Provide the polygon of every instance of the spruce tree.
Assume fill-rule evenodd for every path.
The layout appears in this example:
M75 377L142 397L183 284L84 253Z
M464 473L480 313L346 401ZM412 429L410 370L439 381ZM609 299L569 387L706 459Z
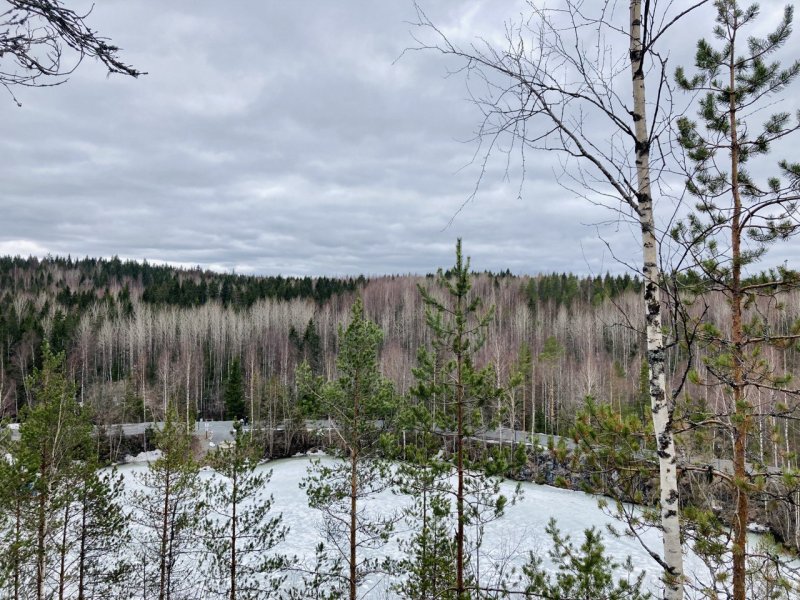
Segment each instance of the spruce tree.
M309 319L308 323L304 332L302 344L303 348L304 359L309 365L314 375L320 375L323 367L321 340L313 319Z
M245 400L243 377L240 360L237 356L231 363L226 381L224 396L225 415L227 420L245 419L248 415Z

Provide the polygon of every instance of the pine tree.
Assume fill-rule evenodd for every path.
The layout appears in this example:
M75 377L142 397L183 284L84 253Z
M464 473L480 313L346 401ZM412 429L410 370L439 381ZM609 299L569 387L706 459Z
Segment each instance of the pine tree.
M398 450L399 458L396 475L397 491L411 498L411 504L403 512L412 534L400 543L405 557L401 560L400 568L404 575L403 582L395 586L394 590L400 597L414 600L453 599L456 584L454 564L456 555L456 549L452 532L452 504L449 497L451 466L448 461L440 460L442 442L430 413L423 404L409 404L403 407L400 424L403 429L412 432L412 442ZM423 350L419 361L424 361L431 356Z
M281 525L281 515L271 515L272 497L264 497L263 492L271 477L271 471L259 471L261 449L250 435L243 433L241 421L234 422L234 441L232 445L216 449L209 457L209 463L219 476L207 486L207 507L210 512L203 522L203 537L208 559L206 587L218 597L230 600L263 598L276 594L286 577L280 573L289 563L288 558L271 552L286 537L287 529Z
M64 374L64 353L53 354L45 345L42 368L35 371L29 380L33 401L24 416L20 440L7 446L8 454L0 466L0 473L6 486L0 494L3 514L3 538L8 544L8 550L1 558L4 588L13 599L27 597L26 590L35 590L34 598L109 598L123 586L126 569L120 550L126 539L127 523L120 506L121 485L113 473L103 474L97 472L100 466L89 414L75 401L75 386Z
M0 543L4 550L0 555L0 589L5 597L15 600L25 597L24 591L32 588L32 571L28 568L33 555L33 537L27 528L32 521L33 496L32 491L35 472L29 471L19 458L19 442L6 439L0 449L0 480L3 484L0 488Z
M63 353L54 355L46 344L43 351L42 369L36 369L29 379L28 385L32 392L33 402L20 428L21 436L17 454L14 458L15 465L32 475L30 482L31 500L30 513L31 519L27 526L33 562L33 586L37 600L47 597L54 588L61 588L65 585L63 563L65 540L56 534L65 528L73 497L73 485L78 460L84 458L91 441L91 425L75 399L75 385L65 376Z
M678 121L679 141L688 158L687 189L697 200L696 212L672 230L673 239L683 244L693 263L681 267L701 270L699 281L682 289L684 297L692 294L708 304L721 294L730 305L730 320L725 326L707 321L689 325L700 330L700 340L705 352L706 381L695 374L695 382L723 389L730 407L719 418L689 417L690 421L722 424L732 439L733 478L720 473L731 485L736 504L733 519L732 564L733 596L736 600L746 600L747 534L750 497L758 485L747 471L748 440L756 413L753 397L754 389L784 391L790 378L764 359L764 347L781 348L800 337L800 324L796 323L786 335L777 334L760 307L766 302L778 302L780 293L797 287L800 277L797 272L780 266L769 280L750 284L746 279L747 267L762 258L770 245L798 234L800 163L779 162L779 174L759 183L746 167L751 159L768 154L773 143L800 129L800 113L795 123L787 112L772 114L759 130L750 116L775 102L775 97L800 75L800 59L783 68L778 61L769 62L771 56L785 46L792 32L793 7L787 7L777 28L765 37L745 37L745 30L760 15L757 4L743 9L736 0L717 0L714 35L722 45L716 49L705 39L698 41L695 62L698 73L690 78L680 67L676 74L677 83L686 91L699 94L700 125L685 117ZM800 396L800 390L792 390L793 402Z
M486 413L488 408L496 405L504 390L496 388L496 374L491 364L478 369L473 359L484 342L486 330L491 322L492 311L481 311L482 301L472 293L468 259L464 262L459 239L456 245L456 265L445 274L439 269L437 281L443 292L443 298L419 286L426 309L425 319L432 336L432 350L420 349L417 369L413 372L418 383L411 392L416 401L408 408L409 422L404 426L413 429L418 449L400 472L401 487L413 495L413 506L407 514L416 530L410 543L414 561L406 563L415 586L423 592L423 597L465 600L480 588L474 563L478 558L484 524L502 514L508 499L499 493L499 480L486 475L485 464L470 458L466 445L467 438L492 425ZM473 539L467 541L467 529L477 532Z
M340 600L347 596L348 583L345 578L341 577L342 571L342 560L340 556L332 556L327 550L324 544L320 543L315 547L315 559L313 565L306 568L299 566L295 569L303 574L299 581L289 586L284 586L281 592L281 600Z
M69 596L82 600L128 598L132 588L131 576L132 564L127 553L130 539L129 518L122 508L124 493L122 478L114 469L101 473L95 456L83 463L83 472L75 491L75 515L71 525L75 559L72 565L75 592Z
M298 387L305 393L316 394L325 412L333 416L341 449L340 458L334 462L314 460L304 483L310 506L323 512L326 538L338 551L347 570L343 577L347 582L349 600L356 600L358 584L367 576L391 568L386 562L363 556L363 549L377 549L386 544L397 520L397 515L365 506L365 502L386 490L391 484L391 467L380 455L381 433L392 413L394 400L392 385L380 375L378 355L383 334L378 326L366 318L362 301L358 298L352 308L350 322L346 329L339 328L340 349L337 358L338 377L317 392L312 381L300 380Z
M131 493L130 502L134 509L132 518L140 527L138 560L142 563L142 597L175 600L191 596L191 591L196 585L196 562L187 554L191 549L203 506L199 498L198 466L191 453L191 438L184 423L180 421L174 406L169 404L162 430L156 434L155 445L162 457L149 464L147 471L136 476L141 488Z
M523 569L527 582L525 589L526 597L541 598L567 598L577 600L646 600L652 597L647 591L643 591L644 571L633 577L634 569L629 556L623 565L606 555L599 531L595 528L584 530L584 543L577 549L568 536L563 536L557 526L555 520L550 519L546 531L554 544L548 553L557 570L553 578L542 566L542 559L532 554ZM614 582L614 571L622 566L628 576Z

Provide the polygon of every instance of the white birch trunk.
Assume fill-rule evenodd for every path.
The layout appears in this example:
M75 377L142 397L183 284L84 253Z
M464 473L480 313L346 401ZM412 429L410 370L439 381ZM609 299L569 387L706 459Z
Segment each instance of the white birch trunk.
M642 11L641 0L630 0L630 50L636 144L637 194L643 249L644 300L645 304L650 401L659 461L661 526L663 530L664 598L668 600L681 600L683 596L683 561L681 543L675 449L672 426L672 411L666 391L665 364L665 347L661 319L658 255L658 243L655 233L649 163L649 136L647 126L642 36Z

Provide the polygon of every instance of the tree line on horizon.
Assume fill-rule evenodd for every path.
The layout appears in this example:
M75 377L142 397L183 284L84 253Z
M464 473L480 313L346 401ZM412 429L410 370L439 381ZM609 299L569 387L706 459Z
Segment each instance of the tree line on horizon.
M425 310L415 288L433 283L432 276L389 276L362 280L353 291L349 280L323 303L313 296L260 300L249 306L209 299L199 306L183 307L171 303L145 301L147 288L134 263L124 275L116 261L0 258L0 415L13 418L31 398L24 379L41 363L42 343L66 354L67 371L76 382L80 400L92 406L98 420L104 424L159 420L170 400L176 402L184 416L214 420L227 417L225 391L234 384L241 387L247 418L277 423L294 419L297 411L296 367L305 360L315 374L330 378L336 374L337 326L345 318L356 295L363 297L366 312L386 331L381 350L381 369L402 394L410 389L417 350L430 340L420 316ZM644 415L647 401L643 322L635 317L642 281L631 275L580 278L569 273L534 276L480 273L475 274L475 291L495 306L494 322L477 360L496 364L498 382L507 381L519 369L525 374L522 387L495 412L503 413L502 426L525 431L567 434L586 395L612 404L618 412ZM799 433L790 422L764 416L758 422L754 444L762 461L776 465L791 461ZM790 331L798 313L797 292L787 292L782 305L763 305L778 331ZM690 393L711 411L723 402L722 391L689 384ZM669 353L669 372L676 375L685 366L686 350L676 345ZM176 268L160 267L178 287L201 274ZM724 303L711 303L710 318L724 325L728 309ZM800 361L797 350L789 346L780 358L791 371ZM723 457L730 441L716 434L711 445L712 453ZM706 373L701 350L691 358L698 377ZM257 277L205 274L210 278L240 277L244 288ZM681 280L686 286L697 285L697 276L683 273ZM776 407L786 401L774 392L768 400ZM63 301L67 298L85 298L82 302Z
M562 535L554 522L548 526L555 577L536 553L480 565L485 526L503 517L505 507L519 496L500 494L499 477L526 464L524 444L480 456L467 450L467 436L485 426L493 404L522 383L518 376L506 386L497 384L494 366L472 362L492 324L492 311L475 294L458 245L456 267L449 277L438 275L440 295L419 286L432 343L418 355L413 388L401 396L380 370L382 330L366 316L362 298L355 298L346 321L339 324L335 377L316 376L306 359L298 366L295 383L305 401L304 414L326 413L336 418L338 443L326 448L333 459L313 459L301 484L310 507L322 513L322 539L310 561L281 553L281 543L290 532L273 511L269 487L270 473L259 466L265 451L261 437L234 422L234 441L199 458L193 450L190 423L184 421L177 402L169 400L154 442L160 454L126 486L114 469L104 469L92 423L93 407L79 403L76 382L67 374L65 352L54 353L45 340L41 363L26 377L32 400L22 408L19 440L0 432L0 474L6 484L0 491L0 590L14 600L56 598L250 598L353 600L366 597L382 578L391 597L421 599L499 598L518 593L530 598L571 596L575 593L639 600L651 597L641 586L645 575L607 555L598 529L586 529L581 547ZM396 509L374 508L374 500L384 492L405 497ZM390 544L399 544L401 557L376 555ZM202 463L216 472L204 481L199 477ZM509 565L521 560L521 570ZM414 439L407 445L405 431Z
M159 266L159 278L145 276L151 267L113 260L23 259L0 258L0 340L3 350L0 365L2 410L9 416L26 402L24 378L40 360L43 340L56 351L66 350L68 366L79 385L80 396L102 408L101 413L118 413L122 399L135 397L147 407L112 415L117 420L136 421L157 416L165 398L190 399L192 415L203 418L222 418L224 411L223 394L232 369L242 369L248 404L261 405L264 396L292 384L295 365L307 359L317 374L333 375L337 323L357 292L363 295L369 311L385 327L384 368L403 390L407 388L417 344L426 335L417 321L420 302L414 297L416 283L431 281L431 276L396 276L339 280L310 279L288 297L265 297L251 304L251 286L262 287L292 279L221 275ZM502 336L492 340L495 356L514 356L522 347L543 365L562 366L570 354L576 362L590 349L578 349L571 317L588 309L607 322L585 324L603 330L597 350L610 355L618 389L618 402L627 403L636 390L623 391L622 373L630 369L638 376L640 365L636 332L625 332L615 316L609 302L629 301L640 291L641 281L629 275L582 278L568 273L527 277L478 273L476 282L497 300L497 319ZM222 288L229 279L233 290L229 303L211 296L183 307L184 292L160 301L149 285L172 289ZM592 391L606 375L592 364L583 391ZM548 402L563 393L549 388L560 383L552 379L540 393ZM530 414L514 423L519 429L530 429ZM323 299L315 290L319 286L334 291ZM506 322L513 313L519 323ZM547 321L556 325L546 331Z

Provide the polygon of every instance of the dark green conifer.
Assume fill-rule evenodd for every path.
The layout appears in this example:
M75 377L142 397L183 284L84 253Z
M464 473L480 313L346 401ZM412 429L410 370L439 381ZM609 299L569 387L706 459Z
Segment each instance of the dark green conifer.
M300 393L315 395L322 411L332 416L336 424L338 441L338 458L335 462L314 460L303 485L307 492L310 506L324 512L323 523L327 540L338 552L344 572L339 576L347 581L349 600L357 600L359 583L370 574L389 571L392 564L363 555L365 549L376 550L387 543L398 516L391 512L367 508L364 502L387 489L391 483L391 466L380 454L382 435L394 410L394 396L391 383L381 375L378 357L383 334L379 327L365 316L362 300L357 299L353 306L347 328L339 328L340 345L337 360L338 377L319 389L309 367L302 371L298 386Z
M227 420L245 419L248 415L245 399L243 376L240 359L236 356L231 363L226 381L224 396L225 416Z

